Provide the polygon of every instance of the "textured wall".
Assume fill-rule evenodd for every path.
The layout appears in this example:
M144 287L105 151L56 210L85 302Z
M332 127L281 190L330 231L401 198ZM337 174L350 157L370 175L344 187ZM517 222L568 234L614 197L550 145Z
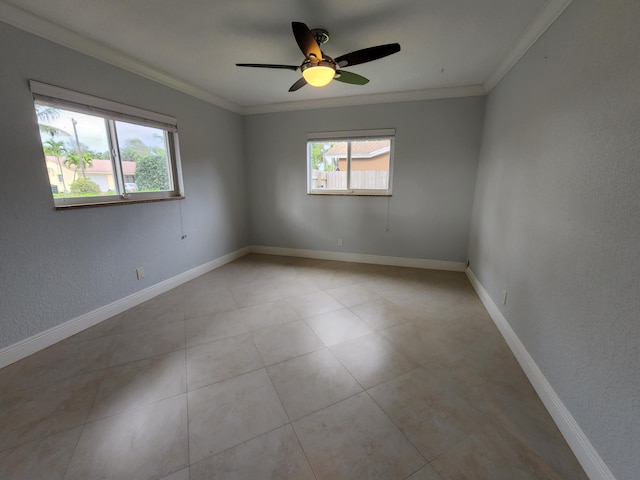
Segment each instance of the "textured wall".
M619 480L637 479L640 468L640 266L640 56L640 2L580 0L571 5L488 97L474 205L470 246L471 267L594 446ZM508 289L508 304L502 307L502 289Z
M468 235L485 97L469 97L452 99L325 109L309 111L257 115L245 117L245 138L250 199L250 218L252 243L258 245L360 253L448 261L465 261L467 257ZM393 194L392 198L372 197L317 196L306 195L306 133L311 132L396 128L395 156L393 171ZM337 245L337 238L344 238L343 248ZM389 232L385 232L388 211Z
M241 117L60 46L0 23L0 348L9 345L231 252L248 244L242 121ZM62 211L54 210L40 143L38 127L28 86L29 78L175 116L178 121L186 200ZM146 278L136 281L135 267L144 265ZM187 239L180 241L180 209Z

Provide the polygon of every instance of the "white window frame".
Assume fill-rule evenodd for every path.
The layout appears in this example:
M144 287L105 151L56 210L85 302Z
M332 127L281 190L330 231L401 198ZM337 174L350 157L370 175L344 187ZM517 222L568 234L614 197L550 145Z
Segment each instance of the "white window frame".
M396 129L377 129L374 130L340 131L330 132L316 132L307 134L307 194L312 195L335 195L358 196L392 196L392 191L395 137ZM350 188L351 178L351 141L369 140L390 140L389 175L388 189L354 189ZM310 144L322 141L349 142L347 157L347 190L312 189L312 157L310 151Z
M116 195L103 195L92 197L53 198L57 208L135 203L150 201L180 199L184 198L184 190L179 148L177 121L174 117L82 93L35 81L30 79L29 84L35 102L48 105L52 107L68 110L104 118L109 126L107 133L109 139L114 179L117 190ZM116 120L164 130L166 138L169 174L172 180L173 190L153 192L126 192L123 172L114 124Z

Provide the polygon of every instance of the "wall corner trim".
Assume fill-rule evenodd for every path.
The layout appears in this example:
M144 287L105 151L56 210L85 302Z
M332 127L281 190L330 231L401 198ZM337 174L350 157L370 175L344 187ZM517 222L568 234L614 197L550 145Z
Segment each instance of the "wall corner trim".
M163 281L116 301L58 325L0 350L0 368L4 367L52 345L86 329L155 297L247 254L251 251L250 247L244 247Z
M476 292L525 373L547 409L587 475L592 480L616 480L614 476L570 412L564 404L524 346L498 307L470 268L466 268L465 272Z
M574 0L547 0L536 15L530 22L513 46L500 61L492 73L483 84L486 91L490 92L500 81L518 62L534 44L546 31Z

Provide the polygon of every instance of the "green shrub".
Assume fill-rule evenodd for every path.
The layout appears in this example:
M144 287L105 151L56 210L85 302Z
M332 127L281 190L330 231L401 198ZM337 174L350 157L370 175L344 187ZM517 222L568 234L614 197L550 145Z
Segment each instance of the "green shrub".
M78 194L84 194L88 193L99 194L101 193L100 187L94 182L89 179L81 177L71 184L70 189L71 193Z
M161 191L169 189L169 181L166 162L166 159L158 156L150 156L136 161L135 180L138 191Z

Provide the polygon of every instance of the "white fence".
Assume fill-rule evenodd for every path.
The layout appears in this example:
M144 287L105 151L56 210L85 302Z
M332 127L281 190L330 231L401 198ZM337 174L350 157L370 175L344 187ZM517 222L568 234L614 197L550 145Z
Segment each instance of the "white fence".
M351 189L387 189L389 184L389 172L381 170L365 170L361 171L351 171ZM317 188L329 190L347 190L347 171L334 171L326 172L317 170L313 170L312 175L312 188L317 189Z

